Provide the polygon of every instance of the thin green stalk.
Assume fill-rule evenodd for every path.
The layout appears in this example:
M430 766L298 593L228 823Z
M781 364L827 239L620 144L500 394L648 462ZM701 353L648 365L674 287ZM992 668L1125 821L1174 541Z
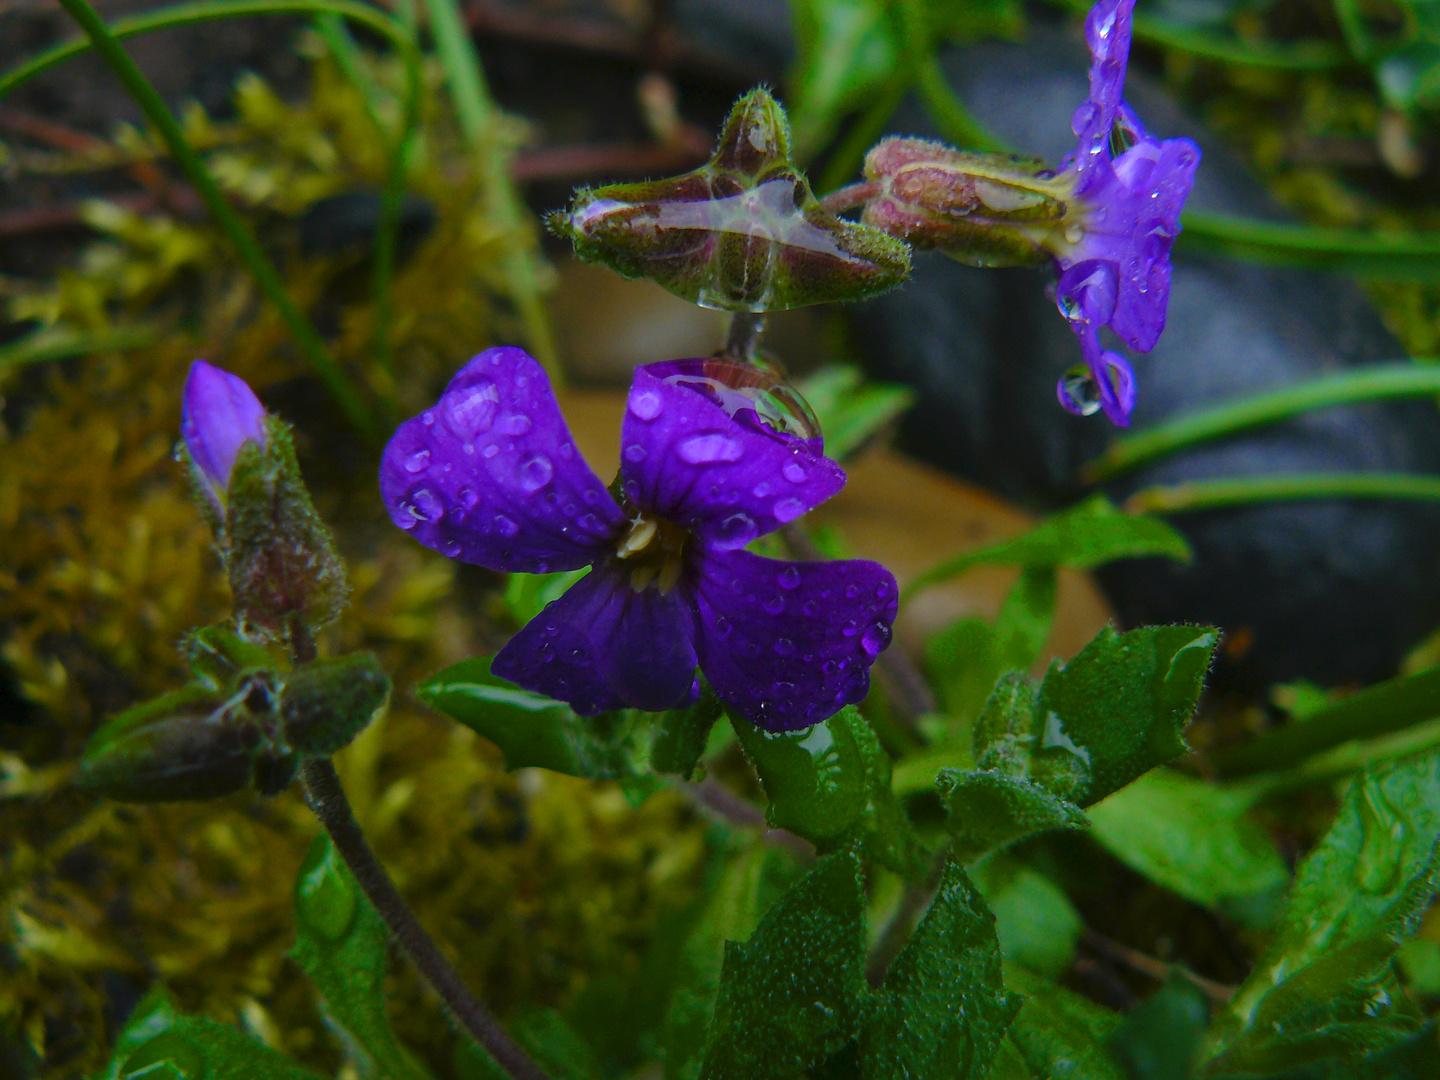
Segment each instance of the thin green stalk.
M1289 223L1260 221L1200 210L1188 210L1182 216L1182 231L1178 242L1182 249L1214 250L1253 262L1321 268L1386 280L1412 280L1440 284L1440 234L1433 232L1402 232L1390 233Z
M876 95L870 106L852 124L821 175L816 186L819 192L828 193L850 183L861 170L867 151L879 138L887 122L902 102L914 83L915 72L903 68L896 71Z
M986 152L1001 152L1005 149L1002 143L987 131L973 116L951 87L933 51L920 65L917 75L917 88L928 113L938 126L943 137L958 148Z
M261 15L335 13L350 21L364 25L391 41L401 51L414 50L414 43L391 17L357 0L200 0L200 2L183 4L116 21L107 31L112 37L119 39L166 28L222 19ZM54 47L34 57L0 78L0 100L32 78L95 46L92 39L78 39Z
M47 327L16 341L0 347L0 375L29 365L114 350L119 351L145 347L157 341L162 334L158 328L146 326L126 326L94 332L80 331L62 327Z
M1440 366L1424 361L1378 365L1324 377L1180 417L1139 434L1117 439L1101 457L1081 468L1081 477L1088 482L1101 482L1182 449L1319 408L1350 403L1440 394Z
M162 99L87 0L61 0L62 5L86 34L164 140L177 163L187 175L216 221L263 291L276 306L301 349L351 425L364 437L373 441L377 434L374 421L342 370L329 355L319 334L291 301L277 272L273 268L250 229L233 209L190 144Z
M1368 473L1340 473L1336 474L1309 474L1202 481L1147 488L1132 495L1124 505L1129 512L1167 514L1190 512L1263 502L1335 498L1434 501L1440 500L1440 477L1402 474Z
M511 156L501 137L497 111L486 84L476 51L455 0L427 0L431 29L463 134L475 153L484 181L489 214L501 229L515 237L527 237L524 206L516 190L510 170ZM532 350L555 384L564 382L546 311L541 298L536 251L528 245L509 249L504 259L505 273Z

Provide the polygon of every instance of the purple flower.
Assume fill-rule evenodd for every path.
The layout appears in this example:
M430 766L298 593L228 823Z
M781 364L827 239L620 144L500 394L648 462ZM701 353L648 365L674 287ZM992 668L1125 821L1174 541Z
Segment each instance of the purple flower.
M897 604L896 581L884 567L865 561L790 563L763 558L742 550L751 541L790 521L841 490L845 473L821 454L817 440L771 426L751 396L726 383L724 361L679 361L637 369L623 423L620 474L609 490L579 457L542 368L521 349L495 347L472 360L453 379L435 407L401 425L384 452L379 481L393 520L427 547L498 571L539 573L591 567L591 572L520 631L493 660L493 673L591 714L627 706L658 712L693 700L698 665L722 700L760 727L777 732L810 727L867 693L870 664L889 642Z
M196 360L191 367L184 390L182 412L182 432L186 451L217 511L223 514L231 472L240 449L247 440L253 440L263 448L265 444L265 410L248 385L241 379L202 360Z
M1079 339L1091 385L1082 388L1074 374L1063 377L1057 391L1063 405L1077 413L1093 411L1096 403L1115 424L1127 426L1134 399L1134 380L1128 363L1118 354L1101 348L1098 329L1108 325L1128 346L1142 352L1153 349L1164 327L1170 284L1170 249L1180 230L1179 216L1191 188L1201 152L1189 138L1157 140L1148 135L1121 97L1129 53L1133 0L1098 0L1086 19L1086 36L1092 57L1089 98L1076 112L1071 123L1079 144L1058 179L1072 182L1072 203L1063 228L1050 233L1044 244L1061 270L1056 299ZM1112 137L1129 147L1112 159Z

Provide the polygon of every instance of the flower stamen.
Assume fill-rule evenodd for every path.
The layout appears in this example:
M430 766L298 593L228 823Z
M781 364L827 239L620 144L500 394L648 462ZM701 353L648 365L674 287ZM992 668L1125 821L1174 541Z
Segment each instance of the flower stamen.
M632 518L629 529L616 547L616 556L631 563L631 589L637 593L642 592L653 583L662 595L667 595L676 585L680 579L683 567L683 554L688 535L688 531L662 519L641 513Z

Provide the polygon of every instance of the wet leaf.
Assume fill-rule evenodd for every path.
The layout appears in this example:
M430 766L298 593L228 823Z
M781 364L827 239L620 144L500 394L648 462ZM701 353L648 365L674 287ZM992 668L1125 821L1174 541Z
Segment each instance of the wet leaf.
M1093 837L1105 848L1143 876L1196 903L1213 908L1226 899L1247 897L1285 887L1288 871L1266 833L1249 816L1250 798L1170 770L1158 769L1144 775L1089 809Z
M1035 834L1058 829L1083 828L1088 824L1085 814L1078 807L1041 786L1030 781L995 771L965 771L945 769L937 779L937 788L947 811L946 828L955 839L956 857L966 862L999 850Z
M594 717L579 717L568 705L518 687L490 673L490 658L474 658L457 663L422 682L416 689L417 697L496 744L503 751L507 770L536 766L565 774L589 778L618 778L630 772L624 714L612 713Z
M693 779L706 750L711 730L723 713L722 703L706 683L700 698L695 704L685 708L671 710L661 715L650 749L650 766L658 773L678 775L687 780Z
M133 1051L175 1025L181 1016L172 998L163 985L157 984L136 1004L116 1038L109 1063L93 1080L119 1080L122 1067Z
M1124 1065L1132 1080L1183 1080L1193 1075L1202 1050L1204 1034L1209 1021L1209 1004L1203 993L1190 980L1175 974L1160 989L1128 1014L1111 1037L1109 1046L1116 1059Z
M1006 1029L1022 1002L1005 989L993 915L957 860L946 864L935 898L911 938L888 971L860 1037L860 1075L868 1080L911 1078L918 1080L978 1080L986 1075Z
M1071 966L1083 921L1064 892L1046 876L1016 859L1002 855L986 859L973 869L972 874L995 918L1001 953L1008 965L1018 964L1047 977L1058 978Z
M1344 1063L1403 1040L1419 1023L1393 974L1392 960L1400 942L1413 930L1440 882L1440 754L1433 753L1398 763L1381 772L1363 772L1350 784L1331 829L1298 868L1278 932L1218 1022L1211 1050L1213 1072L1277 1071L1328 1058Z
M389 936L383 921L363 894L326 835L322 834L315 839L297 877L294 893L297 937L290 954L314 984L329 1024L343 1033L342 1046L362 1075L382 1075L394 1080L430 1080L430 1074L396 1041L387 1016L384 990Z
M858 850L852 847L823 858L770 908L747 942L727 944L713 1021L708 1035L701 1075L706 1080L744 1077L748 1080L787 1080L824 1060L855 1036L860 1024L865 991L863 982L864 936L862 869Z
M552 1009L534 1009L522 1014L513 1025L513 1036L553 1080L602 1080L603 1072L593 1050L579 1034L559 1013Z
M914 392L906 386L866 382L860 369L851 364L826 366L802 380L798 389L815 413L824 434L826 455L833 459L843 461L902 415L914 401Z
M1026 998L1007 1034L1034 1078L1064 1077L1068 1080L1130 1080L1105 1046L1122 1020L1119 1016L1022 968L1006 967L1007 984Z
M317 1075L237 1029L204 1017L180 1016L162 1033L151 1038L128 1055L118 1071L118 1080L179 1080L184 1077L207 1080L319 1080Z

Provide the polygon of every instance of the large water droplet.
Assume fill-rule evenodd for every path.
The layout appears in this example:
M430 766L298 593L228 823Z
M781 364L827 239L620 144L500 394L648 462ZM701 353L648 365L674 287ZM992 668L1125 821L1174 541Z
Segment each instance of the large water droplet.
M793 565L789 565L780 571L777 580L779 585L783 588L792 590L798 587L801 581L801 574L797 567Z
M777 520L783 524L794 520L805 512L805 505L799 499L789 498L775 502L772 512Z
M1077 415L1088 416L1095 414L1101 407L1101 399L1099 386L1087 366L1080 364L1068 369L1061 377L1057 385L1057 397L1064 408Z
M432 522L440 520L444 513L444 504L438 496L427 488L421 488L413 493L411 497L412 515L421 521Z
M721 432L705 432L691 437L682 442L677 450L681 459L689 464L698 465L738 461L743 455L743 446L739 441Z
M872 658L878 656L890 643L892 636L892 629L884 623L874 623L867 627L861 636L861 646L865 653Z
M403 466L406 471L412 474L422 472L430 465L430 450L422 448L413 452L405 458Z
M527 456L520 461L517 467L517 473L521 489L529 494L538 491L550 482L554 473L553 463L544 454L534 453Z
M660 396L652 391L643 391L632 396L629 401L629 412L640 420L649 421L655 419L663 409L663 402Z
M509 517L503 514L496 514L493 520L493 523L497 531L504 536L509 537L516 535L519 531L520 527L518 523Z
M804 482L807 474L804 469L799 463L792 460L786 463L782 469L782 474L786 480L792 483L799 484Z
M821 432L818 420L808 403L779 373L757 364L746 364L720 358L679 360L651 366L648 370L665 381L701 393L738 421L804 440L817 452L821 449Z
M481 376L467 385L450 387L442 400L441 407L447 424L457 437L468 440L489 430L494 421L499 401L499 393L495 383Z

